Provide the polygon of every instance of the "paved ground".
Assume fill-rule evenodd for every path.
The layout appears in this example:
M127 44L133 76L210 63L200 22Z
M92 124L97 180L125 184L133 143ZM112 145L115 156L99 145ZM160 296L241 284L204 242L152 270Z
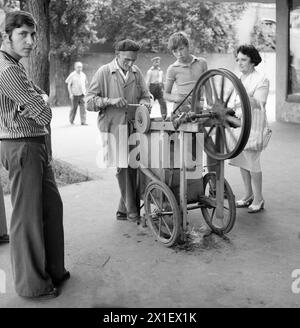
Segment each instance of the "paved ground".
M300 268L299 254L300 240L299 208L300 198L298 190L300 183L299 169L300 161L299 143L300 137L300 126L272 122L273 136L269 146L262 158L264 173L264 192L267 210L255 215L248 214L245 209L238 209L236 224L227 241L213 236L192 251L187 251L176 248L166 248L156 242L149 231L140 229L133 223L115 221L114 214L119 194L113 170L98 170L96 163L98 133L95 125L96 115L90 112L88 118L89 126L67 126L67 108L58 108L54 110L53 133L54 155L79 166L93 175L98 174L98 180L60 188L64 204L66 251L66 264L72 275L58 298L47 302L35 302L24 300L16 295L12 284L9 257L9 246L0 246L0 268L5 270L7 277L6 294L0 294L0 307L258 307L300 307L300 294L293 294L291 288L293 280L291 275L293 270ZM226 175L236 196L242 196L242 187L238 169L226 166ZM193 212L190 218L198 228L204 223L200 212ZM9 217L11 210L9 200L6 196L6 207Z

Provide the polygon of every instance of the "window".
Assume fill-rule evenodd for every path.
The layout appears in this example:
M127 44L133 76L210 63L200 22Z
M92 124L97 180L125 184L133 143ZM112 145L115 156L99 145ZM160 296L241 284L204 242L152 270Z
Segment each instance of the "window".
M300 0L290 0L289 25L289 32L290 36L289 43L289 82L288 91L289 95L295 96L298 100L300 97Z

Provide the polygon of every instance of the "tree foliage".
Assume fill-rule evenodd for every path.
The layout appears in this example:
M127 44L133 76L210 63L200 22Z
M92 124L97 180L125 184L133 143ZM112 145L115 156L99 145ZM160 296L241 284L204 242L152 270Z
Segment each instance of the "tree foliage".
M253 28L253 32L251 34L251 43L260 51L266 52L270 52L275 51L276 47L276 37L275 24L272 26L267 25L262 22L256 22L256 23Z
M53 54L60 60L69 62L71 60L83 54L88 48L91 43L97 41L95 29L94 31L95 21L94 23L96 5L98 1L94 0L51 0L50 5L51 40L51 54Z
M145 51L159 51L166 50L167 41L171 33L179 30L187 32L191 39L193 48L203 51L212 52L225 52L230 51L236 42L234 24L246 7L245 3L226 3L204 2L196 0L183 1L179 0L100 0L98 3L98 17L97 26L98 36L102 41L113 42L127 37L139 40Z

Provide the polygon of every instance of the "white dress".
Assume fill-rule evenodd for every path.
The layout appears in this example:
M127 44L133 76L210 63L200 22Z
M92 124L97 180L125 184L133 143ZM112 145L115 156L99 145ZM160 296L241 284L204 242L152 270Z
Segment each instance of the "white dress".
M269 89L269 81L264 74L259 72L255 70L247 76L242 82L247 92L248 96L264 102L266 102L268 97ZM235 166L242 168L251 172L261 172L261 168L260 159L261 151L249 151L243 150L237 157L233 158L229 161L229 164ZM259 95L259 99L257 99L258 93Z

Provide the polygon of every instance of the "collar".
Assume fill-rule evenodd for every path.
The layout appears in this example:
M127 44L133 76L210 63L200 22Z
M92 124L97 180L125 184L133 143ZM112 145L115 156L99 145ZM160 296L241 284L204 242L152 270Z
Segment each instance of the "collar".
M116 58L114 60L109 63L110 72L113 73L114 73L118 70L120 69L121 71L121 69L118 64ZM136 73L137 71L135 65L133 65L131 71L131 72ZM130 72L129 70L128 72Z
M183 67L188 67L194 63L194 62L199 61L199 58L193 55L191 55L192 57L192 61L189 63L180 63L178 60L172 65L178 67L180 66Z
M7 58L8 59L14 63L19 64L19 61L12 56L10 54L3 50L0 50L0 52L2 52Z
M155 70L156 69L160 71L161 71L161 68L160 67L156 68L153 66L149 69L151 70Z

